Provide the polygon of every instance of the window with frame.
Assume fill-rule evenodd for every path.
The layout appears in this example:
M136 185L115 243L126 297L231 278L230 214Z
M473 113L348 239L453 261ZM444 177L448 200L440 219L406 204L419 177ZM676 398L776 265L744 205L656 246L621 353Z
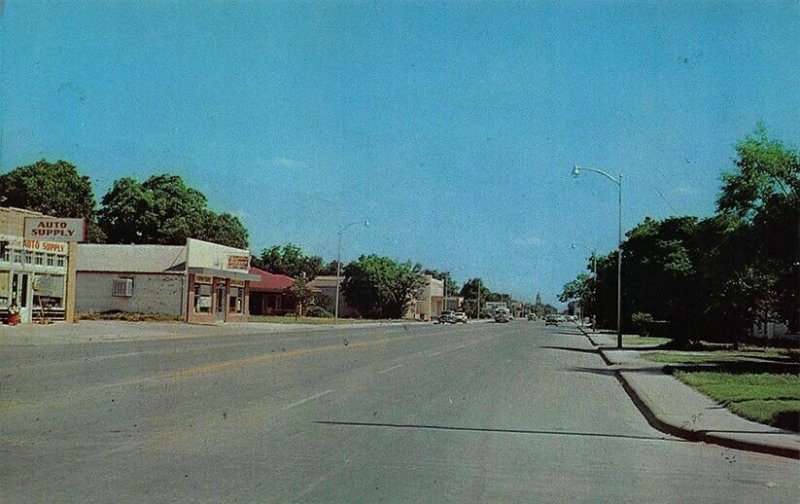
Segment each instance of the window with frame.
M64 267L65 265L65 257L63 256L57 256L57 266L60 267Z
M112 282L112 296L117 297L133 297L133 278L115 278Z
M239 287L230 287L229 296L229 313L234 313L241 314L243 311L242 298L243 288Z
M194 309L195 313L210 313L212 305L212 284L194 284Z

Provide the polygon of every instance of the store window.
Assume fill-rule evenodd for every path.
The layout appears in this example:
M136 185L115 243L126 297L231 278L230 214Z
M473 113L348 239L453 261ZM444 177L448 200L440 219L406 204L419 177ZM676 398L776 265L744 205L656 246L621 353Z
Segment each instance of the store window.
M242 300L243 296L243 288L238 286L231 286L229 294L229 313L233 313L240 314L243 312L243 304Z
M45 254L40 252L36 252L34 258L34 264L40 266L44 265L44 262Z
M194 292L194 309L195 313L211 313L212 305L212 288L211 279L209 278L198 275L195 279Z
M57 256L57 266L60 267L64 267L65 265L65 257L63 256Z
M46 257L46 265L51 267L55 265L56 261L56 256L53 254L47 254Z

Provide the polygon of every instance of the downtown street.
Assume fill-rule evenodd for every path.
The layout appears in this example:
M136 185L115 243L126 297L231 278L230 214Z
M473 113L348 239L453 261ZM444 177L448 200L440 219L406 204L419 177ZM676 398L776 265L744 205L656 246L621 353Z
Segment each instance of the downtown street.
M800 495L797 460L736 450L674 438L651 428L586 337L573 327L544 327L541 322L516 321L506 324L472 322L466 325L394 324L263 331L221 326L190 335L192 326L177 325L172 337L72 339L33 343L3 336L0 353L0 501L7 503L60 502L462 502L726 502L797 503ZM88 324L74 326L76 334Z

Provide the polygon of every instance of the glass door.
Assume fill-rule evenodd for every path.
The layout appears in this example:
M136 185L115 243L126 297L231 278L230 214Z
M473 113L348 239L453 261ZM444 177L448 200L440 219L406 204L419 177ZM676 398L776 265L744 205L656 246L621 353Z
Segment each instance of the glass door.
M216 303L215 312L216 320L221 321L225 321L226 297L226 292L225 285L224 281L220 282L218 281L215 285L215 291Z
M31 301L30 284L30 273L14 273L12 280L12 293L10 305L14 305L18 308L21 322L29 322L31 319L30 305Z

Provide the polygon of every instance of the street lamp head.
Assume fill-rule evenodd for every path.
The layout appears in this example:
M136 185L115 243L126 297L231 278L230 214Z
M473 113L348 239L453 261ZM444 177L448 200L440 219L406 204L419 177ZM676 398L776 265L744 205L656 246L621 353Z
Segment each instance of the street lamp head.
M364 221L364 226L367 227L371 226L370 225L370 222L367 220Z
M580 169L578 165L574 165L574 167L572 171L572 175L575 179L576 178L580 175Z

